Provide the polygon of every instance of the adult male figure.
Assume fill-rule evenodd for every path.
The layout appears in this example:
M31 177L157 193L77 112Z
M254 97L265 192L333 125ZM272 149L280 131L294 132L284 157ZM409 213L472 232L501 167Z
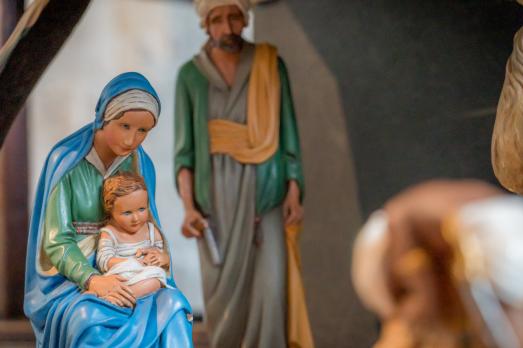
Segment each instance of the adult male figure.
M206 314L205 319L212 347L286 347L286 260L284 226L301 223L302 211L303 179L298 134L286 70L282 60L277 56L276 49L266 44L254 45L243 40L241 34L248 22L249 0L202 0L196 2L196 7L209 38L199 54L181 68L177 82L175 112L175 176L185 210L182 232L186 237L202 237L200 226L211 224L223 261L220 265L213 264L207 247L201 239L199 246Z

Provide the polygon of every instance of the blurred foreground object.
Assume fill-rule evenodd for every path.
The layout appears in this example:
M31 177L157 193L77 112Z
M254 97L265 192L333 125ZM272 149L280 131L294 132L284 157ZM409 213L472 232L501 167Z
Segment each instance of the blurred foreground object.
M519 279L523 271L523 230L523 199L506 194L483 182L468 180L455 181L434 181L414 186L391 199L382 210L373 214L359 233L355 246L353 261L353 278L356 290L365 305L379 316L383 324L380 338L374 347L485 347L512 348L521 347L523 342L523 285Z

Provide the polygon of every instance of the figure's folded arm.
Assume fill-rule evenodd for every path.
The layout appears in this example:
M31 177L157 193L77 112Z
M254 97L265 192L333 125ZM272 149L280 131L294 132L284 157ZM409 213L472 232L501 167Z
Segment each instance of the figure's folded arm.
M76 236L76 231L72 224L71 209L71 187L67 175L58 183L51 193L47 203L44 230L43 243L42 241L43 250L50 260L53 265L57 268L58 272L72 281L82 289L91 275L100 273L93 267L92 267L77 245Z

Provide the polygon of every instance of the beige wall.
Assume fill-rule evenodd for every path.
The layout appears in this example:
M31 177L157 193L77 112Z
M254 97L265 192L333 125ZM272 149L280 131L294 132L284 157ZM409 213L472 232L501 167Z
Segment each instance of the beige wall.
M256 10L255 37L258 42L267 41L277 45L280 54L286 62L289 72L300 131L306 182L305 216L305 227L301 239L303 273L314 336L318 347L368 347L375 338L376 321L360 305L350 285L350 262L352 241L361 222L357 198L357 191L346 125L336 79L316 51L283 0L274 4L259 6Z

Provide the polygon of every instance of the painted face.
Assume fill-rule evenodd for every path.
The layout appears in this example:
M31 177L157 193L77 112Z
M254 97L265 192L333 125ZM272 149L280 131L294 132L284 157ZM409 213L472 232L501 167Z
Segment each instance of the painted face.
M127 233L132 234L138 232L143 225L147 222L149 217L148 202L148 196L146 190L139 190L127 195L119 197L115 200L111 216L114 223L119 229Z
M244 16L240 9L235 5L228 5L224 6L220 6L215 8L209 13L207 21L207 30L214 47L217 47L229 52L237 52L241 50L243 40L241 36L243 30L246 25Z
M128 154L137 149L137 148L145 139L148 133L155 126L154 118L148 111L138 110L132 110L124 113L122 117L111 121L100 130L103 134L109 150L112 151L115 156L123 156Z

